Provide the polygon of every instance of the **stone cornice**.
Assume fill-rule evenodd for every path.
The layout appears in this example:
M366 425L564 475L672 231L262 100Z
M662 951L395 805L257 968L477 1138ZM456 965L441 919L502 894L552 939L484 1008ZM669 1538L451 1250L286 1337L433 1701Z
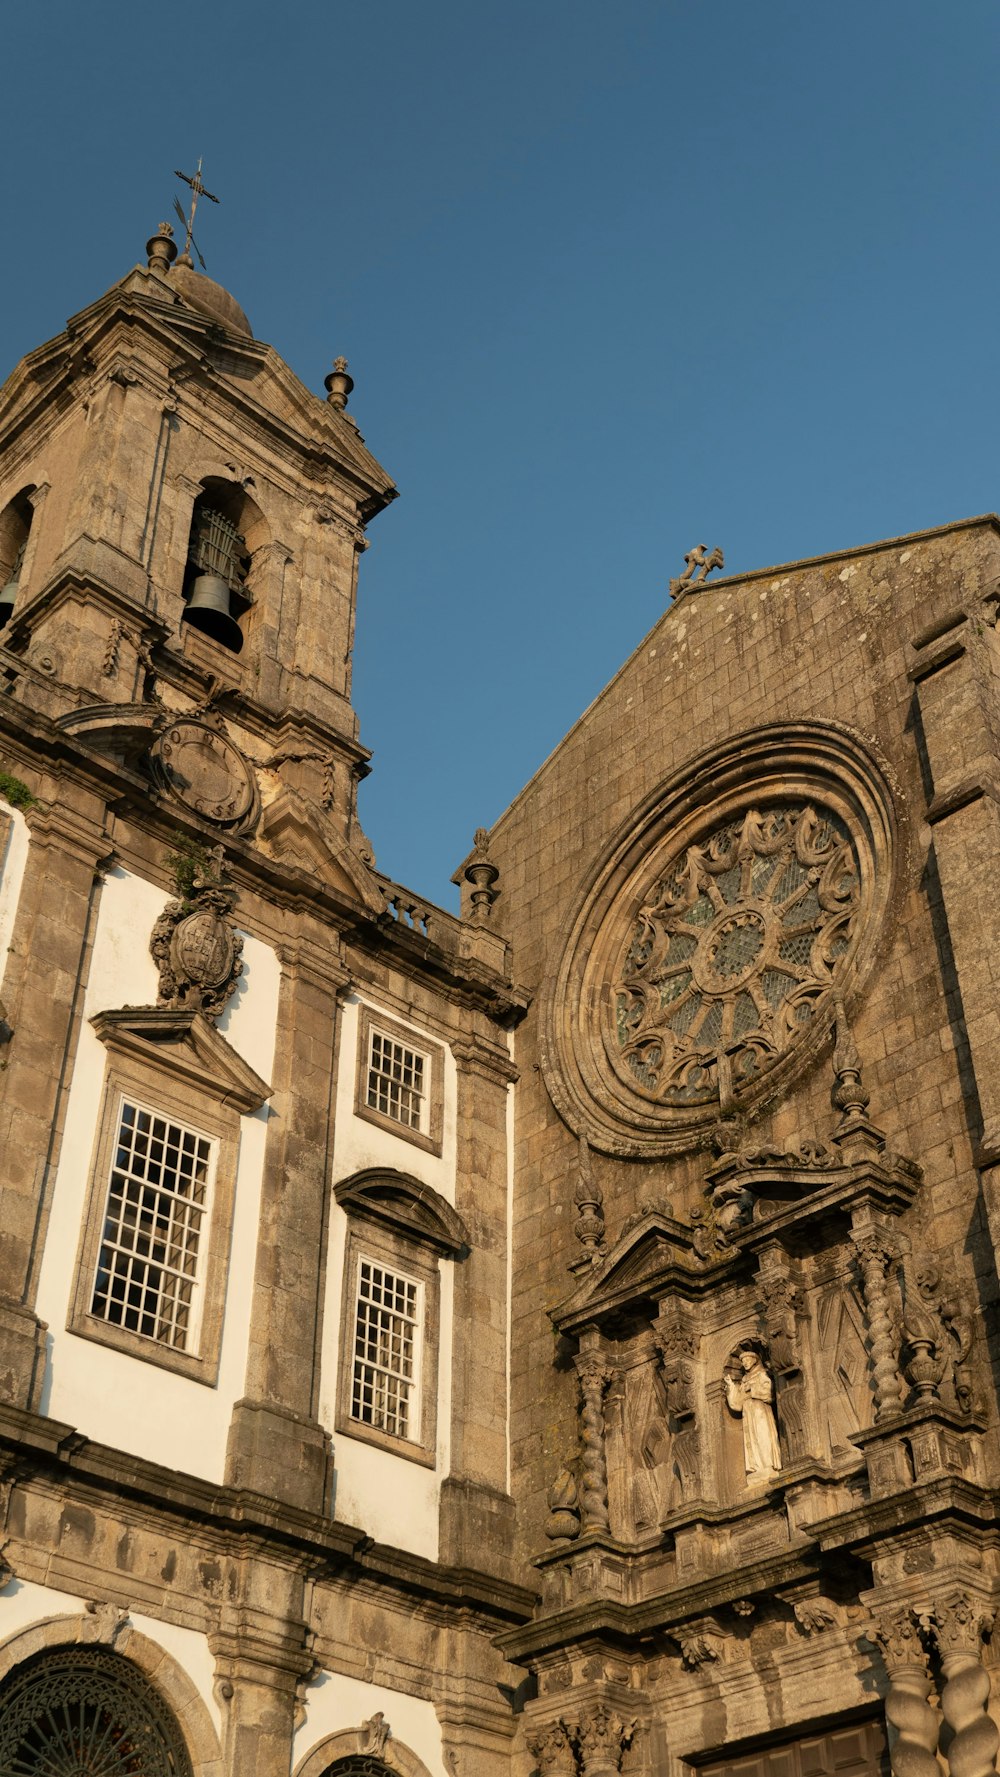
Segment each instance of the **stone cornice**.
M529 996L486 966L452 951L384 914L378 916L306 871L266 857L250 840L226 839L232 877L241 889L258 894L276 908L312 916L367 952L388 958L415 977L429 981L455 1004L507 1023L520 1019L529 1002ZM179 807L156 804L146 779L119 762L106 759L97 749L20 705L0 698L0 733L12 741L10 764L22 763L26 771L44 761L46 769L60 763L80 783L103 797L108 807L134 821L167 849L172 849L179 829L215 845L219 831ZM460 923L441 911L441 923L447 931L461 932ZM43 820L43 809L32 820Z
M483 1618L490 1628L526 1620L537 1598L532 1590L468 1568L443 1565L372 1540L360 1529L243 1489L223 1486L143 1460L88 1439L67 1424L7 1406L0 1406L0 1463L9 1455L18 1459L19 1486L37 1477L101 1503L114 1516L122 1505L148 1521L182 1523L188 1536L205 1535L214 1546L239 1556L258 1551L317 1577L346 1578L392 1590L447 1613L466 1612Z

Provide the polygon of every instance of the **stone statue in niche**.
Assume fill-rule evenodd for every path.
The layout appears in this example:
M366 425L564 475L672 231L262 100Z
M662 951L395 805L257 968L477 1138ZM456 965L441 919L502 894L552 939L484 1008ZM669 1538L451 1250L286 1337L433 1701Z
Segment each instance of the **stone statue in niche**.
M762 1486L772 1481L782 1465L774 1409L774 1385L758 1346L751 1341L743 1341L732 1353L724 1369L724 1383L728 1408L743 1421L744 1464L748 1487Z

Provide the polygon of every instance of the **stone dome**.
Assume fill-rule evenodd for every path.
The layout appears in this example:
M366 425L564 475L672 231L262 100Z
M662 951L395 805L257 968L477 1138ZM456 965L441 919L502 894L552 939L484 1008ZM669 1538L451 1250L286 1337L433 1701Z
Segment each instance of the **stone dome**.
M244 312L233 296L220 284L208 277L195 271L192 266L179 261L170 268L167 281L183 300L229 329L253 337L250 324Z

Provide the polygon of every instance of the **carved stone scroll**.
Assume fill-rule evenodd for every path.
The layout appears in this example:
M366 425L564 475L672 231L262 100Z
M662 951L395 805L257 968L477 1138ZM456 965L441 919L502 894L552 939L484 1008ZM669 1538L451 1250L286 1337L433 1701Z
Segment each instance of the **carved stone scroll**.
M936 1753L939 1731L939 1717L928 1701L931 1688L926 1655L914 1613L909 1606L884 1607L876 1616L873 1635L882 1652L890 1682L885 1702L886 1719L896 1734L889 1751L893 1777L941 1777Z

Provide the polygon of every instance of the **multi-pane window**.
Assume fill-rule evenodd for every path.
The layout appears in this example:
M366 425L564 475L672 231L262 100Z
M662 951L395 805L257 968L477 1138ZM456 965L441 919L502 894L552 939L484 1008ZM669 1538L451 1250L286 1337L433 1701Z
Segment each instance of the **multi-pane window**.
M182 1352L189 1349L194 1340L199 1248L204 1242L214 1143L201 1134L126 1099L121 1105L90 1313L97 1318Z
M358 1267L351 1415L355 1420L398 1437L414 1440L419 1434L418 1360L420 1284L361 1254Z
M371 1028L370 1035L366 1100L368 1107L411 1130L423 1131L425 1124L427 1058L424 1054L376 1028Z

